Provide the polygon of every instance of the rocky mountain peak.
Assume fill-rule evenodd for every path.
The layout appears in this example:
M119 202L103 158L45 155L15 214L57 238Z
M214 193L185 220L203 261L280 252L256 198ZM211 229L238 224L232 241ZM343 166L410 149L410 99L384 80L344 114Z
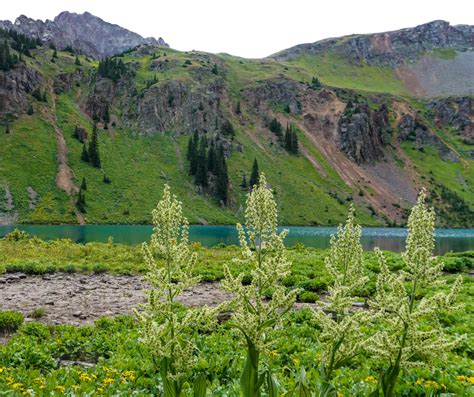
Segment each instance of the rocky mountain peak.
M55 17L53 21L49 20L44 21L31 19L24 15L19 16L13 24L9 21L0 21L0 28L5 29L13 29L23 34L37 38L46 43L51 43L60 48L64 48L70 46L90 56L97 58L114 55L141 44L150 44L164 46L168 47L168 45L161 37L157 39L153 38L145 38L136 33L130 31L115 24L111 24L88 12L80 14L64 11Z
M422 54L435 49L450 49L461 52L474 51L474 26L466 25L452 25L448 22L443 20L436 20L415 27L380 33L354 35L328 39L308 44L302 44L282 51L272 56L278 60L288 60L304 54L320 54L326 52L334 52L353 60L366 62L375 65L395 67L408 62L417 60Z

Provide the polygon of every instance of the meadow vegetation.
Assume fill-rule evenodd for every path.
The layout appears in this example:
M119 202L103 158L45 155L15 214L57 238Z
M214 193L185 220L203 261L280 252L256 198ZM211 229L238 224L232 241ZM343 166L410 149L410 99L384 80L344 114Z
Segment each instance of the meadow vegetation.
M5 324L19 329L0 350L0 391L10 395L50 395L281 396L394 396L474 395L472 322L474 283L467 271L473 267L474 253L448 254L440 258L432 257L434 214L426 205L423 193L410 216L406 251L401 255L387 252L363 253L360 244L360 229L351 210L346 223L339 228L328 252L298 246L287 250L283 245L284 234L277 234L277 206L264 180L248 195L245 228L239 226L240 246L205 248L187 242L187 221L183 216L181 203L165 187L165 194L153 214L155 229L150 243L143 248L107 243L75 244L67 240L45 242L16 231L0 241L0 270L39 274L56 271L93 273L106 271L129 274L144 274L151 286L148 303L133 316L100 319L90 326L48 325L37 322L24 323L20 315L5 313L0 316ZM215 308L189 309L176 303L175 298L183 289L200 280L205 281L222 280L222 287L234 293L235 299ZM319 301L317 309L288 310L296 298L301 301ZM217 312L232 312L229 322L216 323Z

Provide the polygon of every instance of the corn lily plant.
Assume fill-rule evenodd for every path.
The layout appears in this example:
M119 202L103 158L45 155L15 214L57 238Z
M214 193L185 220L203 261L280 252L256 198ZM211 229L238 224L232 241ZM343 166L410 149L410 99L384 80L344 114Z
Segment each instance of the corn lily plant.
M192 270L196 262L196 254L190 252L188 241L188 222L182 213L182 205L170 191L170 187L166 185L162 199L152 213L154 228L150 243L143 245L144 258L148 268L146 279L152 288L148 293L148 303L142 306L140 311L134 311L142 325L142 339L149 346L162 379L165 397L177 397L181 395L184 383L189 377L195 364L195 334L199 328L211 328L214 322L215 314L214 310L204 307L200 309L186 309L177 303L177 299L184 289L194 286L199 282L199 277L192 275ZM195 396L205 396L205 378L198 376L195 383Z
M416 206L412 209L408 222L408 235L406 241L406 249L402 256L405 265L404 270L396 273L389 270L382 252L377 250L380 267L375 297L369 305L378 310L383 319L380 330L370 339L367 348L372 355L386 364L386 369L381 376L379 389L371 395L376 396L381 394L385 397L395 396L395 389L399 375L403 369L424 364L434 358L443 359L446 355L462 338L449 338L440 326L439 317L441 311L446 310L453 312L459 308L454 302L461 285L461 277L457 278L449 292L440 292L430 295L426 294L427 290L444 283L440 276L444 265L433 256L435 215L433 210L425 207L425 192L421 191Z
M312 311L314 324L321 330L319 337L320 353L320 373L321 383L318 395L325 396L334 391L331 382L335 370L349 363L352 359L363 351L367 337L363 327L374 317L368 310L353 310L353 305L357 300L356 291L368 281L363 261L363 251L361 243L361 227L354 224L354 208L351 206L346 223L338 227L337 234L332 236L329 253L325 260L325 265L332 279L332 284L329 288L327 297L318 304L318 308Z
M261 394L260 390L266 379L270 390L276 390L275 385L268 371L260 371L260 363L261 355L269 351L272 345L271 332L275 327L279 325L282 317L294 304L297 292L296 290L287 293L281 281L290 274L290 263L286 257L286 252L283 241L287 234L286 230L278 234L277 229L277 208L272 192L267 186L265 176L261 174L259 185L255 185L247 198L245 215L246 223L245 229L241 224L237 225L239 235L242 257L241 261L250 265L252 280L250 284L245 286L242 283L244 277L243 273L233 276L226 265L225 270L225 278L222 283L222 287L233 294L235 298L229 303L232 311L231 325L238 330L246 346L247 352L246 362L240 382L243 397L257 397ZM269 302L265 298L265 293L269 290L273 291L272 298Z

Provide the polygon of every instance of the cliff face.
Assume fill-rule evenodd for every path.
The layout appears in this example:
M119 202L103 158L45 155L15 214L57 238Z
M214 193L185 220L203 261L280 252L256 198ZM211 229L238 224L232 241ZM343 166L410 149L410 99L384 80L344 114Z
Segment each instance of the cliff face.
M469 51L474 49L474 26L466 25L451 26L448 22L440 20L414 27L390 32L362 35L357 35L328 39L309 44L300 44L271 56L278 60L288 60L303 54L318 54L329 51L333 51L355 61L364 61L371 65L395 67L410 61L417 60L422 53L435 49L452 49L458 51Z
M384 148L388 141L391 131L388 118L388 108L383 104L378 110L374 111L364 104L353 104L349 102L338 124L338 136L337 143L339 148L352 160L358 163L374 162L384 157Z
M157 39L153 38L144 38L136 33L132 32L117 25L108 23L97 17L87 12L80 14L65 12L61 12L53 21L49 20L44 21L38 20L34 20L23 15L17 18L14 23L7 21L0 21L0 28L7 30L12 29L28 36L38 38L45 43L53 43L58 49L62 49L69 45L83 53L96 58L100 58L117 54L141 44L153 44L168 47L168 44L161 38Z
M27 111L30 101L29 95L38 85L41 79L40 74L34 69L30 68L23 64L18 64L15 68L5 72L0 71L0 120L6 116L12 116L16 117L21 114Z
M436 124L441 128L447 128L452 127L462 136L465 143L470 145L474 145L474 109L472 97L462 97L460 98L443 98L431 101L427 106L433 111Z

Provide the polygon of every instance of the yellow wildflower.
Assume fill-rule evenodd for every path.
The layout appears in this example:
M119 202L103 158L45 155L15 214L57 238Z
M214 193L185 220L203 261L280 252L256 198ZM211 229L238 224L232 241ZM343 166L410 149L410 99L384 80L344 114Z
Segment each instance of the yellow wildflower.
M92 377L88 374L84 372L79 375L79 378L82 383L83 382L87 382L92 380Z
M20 383L16 382L18 383L13 383L11 387L14 389L18 389L22 387L23 386L22 383Z
M4 367L0 367L0 374L4 372L5 370L6 372L6 368Z
M423 385L424 379L418 379L416 382L417 385Z
M336 396L339 397L344 397L344 394L341 392L337 392Z
M298 366L300 363L300 359L295 357L296 358L292 358L294 359L292 360L295 365Z
M61 393L64 393L65 391L65 387L60 385L56 385L58 386L55 386L55 389Z
M270 356L274 358L278 356L278 354L277 350L273 350L269 352Z
M125 370L124 372L123 370L122 377L124 378L132 381L135 380L136 376L134 371L130 370Z
M110 377L105 377L107 378L104 378L103 382L104 386L108 386L110 384L114 382L114 379Z
M368 376L364 379L365 384L366 383L376 383L377 381L374 376L370 375Z
M469 384L474 384L474 376L469 376L469 377L464 375L460 375L456 377L458 381L462 382L471 383Z
M428 388L439 389L440 386L439 385L436 381L430 380L428 380L424 382L423 386L424 386Z
M81 386L76 384L72 386L72 389L76 391L80 388L80 387Z

